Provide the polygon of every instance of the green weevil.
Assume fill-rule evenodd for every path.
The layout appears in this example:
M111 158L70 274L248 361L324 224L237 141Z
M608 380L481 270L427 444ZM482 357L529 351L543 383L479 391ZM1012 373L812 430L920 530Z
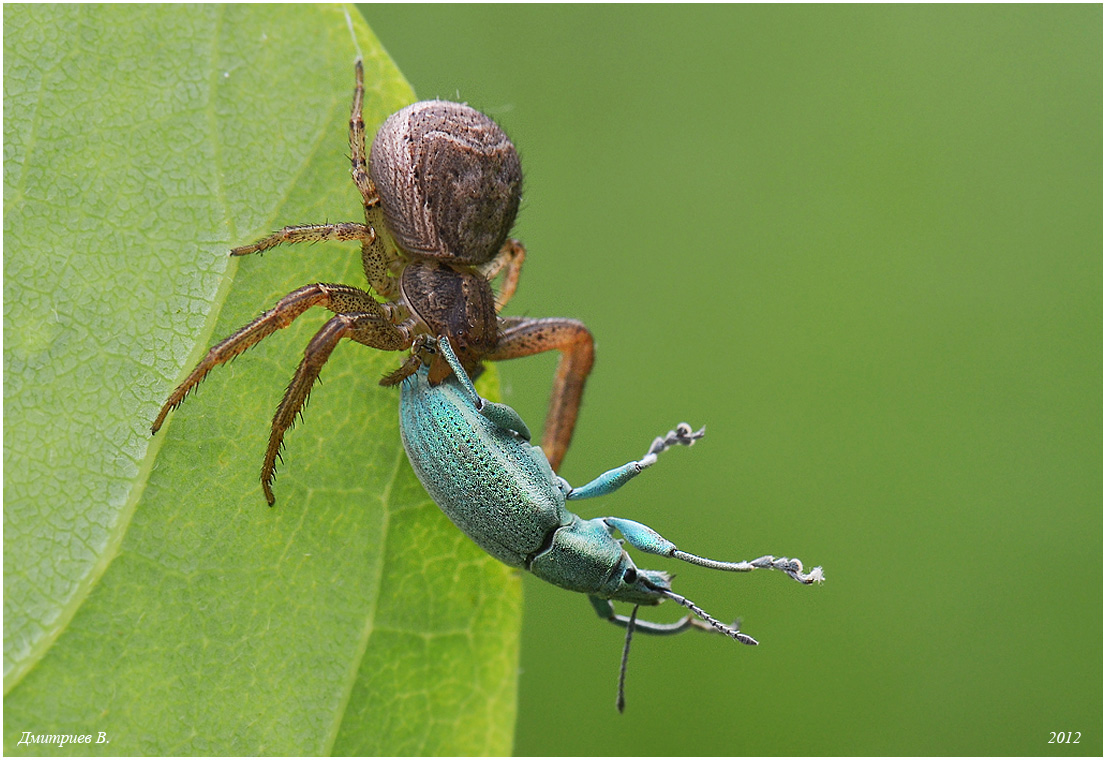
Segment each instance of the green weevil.
M422 350L442 356L452 369L452 377L437 386L430 383L426 366L402 382L399 429L411 465L428 493L452 522L486 552L508 565L530 571L539 578L566 589L587 594L600 617L627 629L617 702L620 712L624 706L625 665L633 630L666 636L694 628L717 631L750 646L758 642L734 626L725 625L673 589L669 573L638 568L615 536L617 532L632 548L717 570L747 572L756 569L778 569L804 585L825 580L820 566L804 574L802 561L768 555L747 562L722 562L687 553L646 525L614 516L584 519L568 510L565 503L604 495L614 492L656 462L661 453L676 445L691 446L704 435L685 423L654 441L643 458L608 471L578 489L555 474L541 448L530 444L530 431L513 408L481 399L446 337L439 337L435 344L425 341ZM636 620L638 606L658 604L668 598L692 612L676 623L664 624ZM630 617L615 614L613 600L635 605Z

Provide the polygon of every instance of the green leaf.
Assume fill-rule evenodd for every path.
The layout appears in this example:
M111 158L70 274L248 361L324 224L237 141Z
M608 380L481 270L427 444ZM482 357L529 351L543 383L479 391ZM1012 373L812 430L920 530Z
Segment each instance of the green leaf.
M200 754L504 754L512 748L521 600L518 578L449 525L416 481L399 444L396 391L376 382L403 358L347 343L334 352L302 423L289 433L273 509L266 508L257 480L272 413L307 343L326 315L310 313L209 377L152 439L148 428L165 396L212 344L300 285L320 280L365 285L352 244L289 247L235 261L226 251L286 224L361 219L360 201L349 177L347 133L355 56L365 56L367 129L414 96L358 14L340 6L8 6L4 7L5 745L6 753ZM91 745L19 744L22 735L93 735Z

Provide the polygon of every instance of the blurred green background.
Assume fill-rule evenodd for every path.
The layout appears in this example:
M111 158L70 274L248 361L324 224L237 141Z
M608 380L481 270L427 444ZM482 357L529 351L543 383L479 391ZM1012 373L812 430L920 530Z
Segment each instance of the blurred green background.
M643 453L652 437L682 420L709 427L701 446L669 454L643 478L612 497L579 505L584 516L611 514L643 520L689 551L731 561L773 552L826 566L827 584L806 589L773 572L734 576L652 558L639 564L678 571L675 587L721 619L740 617L762 646L748 649L720 637L634 638L625 716L613 709L622 633L598 621L585 599L527 578L518 754L923 754L1102 754L1102 6L473 7L360 6L419 96L465 100L494 116L517 142L526 174L524 205L516 231L531 253L510 314L581 317L598 337L598 359L563 475L577 484ZM554 359L544 356L501 366L505 399L536 425L542 420ZM1048 744L1052 731L1082 731L1079 745ZM668 604L648 616L669 621L679 616Z

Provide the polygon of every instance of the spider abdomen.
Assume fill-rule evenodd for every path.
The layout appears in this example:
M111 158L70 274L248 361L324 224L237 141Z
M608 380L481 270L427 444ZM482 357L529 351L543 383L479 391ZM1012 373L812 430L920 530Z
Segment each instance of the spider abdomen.
M391 115L379 129L370 151L370 174L380 196L387 226L397 245L411 257L444 260L471 265L487 263L500 251L514 222L521 196L522 172L516 148L500 127L489 117L464 104L436 100L416 103Z

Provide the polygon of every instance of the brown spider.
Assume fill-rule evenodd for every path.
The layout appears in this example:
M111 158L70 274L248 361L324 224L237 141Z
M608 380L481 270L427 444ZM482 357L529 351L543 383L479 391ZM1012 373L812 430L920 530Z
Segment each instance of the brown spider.
M363 268L370 287L386 301L377 301L368 291L343 284L316 283L293 290L269 310L215 346L166 400L151 428L156 434L167 416L214 367L228 361L317 305L336 314L313 336L275 414L260 478L268 504L275 504L272 485L284 435L293 424L324 364L342 337L385 351L411 350L403 364L380 381L382 385L396 385L428 360L431 383L439 383L451 374L446 362L424 350L427 339L448 335L466 371L475 377L485 360L500 361L556 349L563 352L556 371L542 444L553 468L558 468L570 443L584 387L594 359L593 337L582 322L565 318L498 317L498 312L514 293L526 253L521 243L507 237L517 212L521 194L521 169L515 146L491 119L464 104L441 101L418 102L390 116L378 131L367 160L362 110L364 91L362 62L358 59L349 133L353 180L363 199L365 222L289 226L257 242L231 250L233 256L260 253L283 243L360 240ZM503 273L498 300L489 281Z

